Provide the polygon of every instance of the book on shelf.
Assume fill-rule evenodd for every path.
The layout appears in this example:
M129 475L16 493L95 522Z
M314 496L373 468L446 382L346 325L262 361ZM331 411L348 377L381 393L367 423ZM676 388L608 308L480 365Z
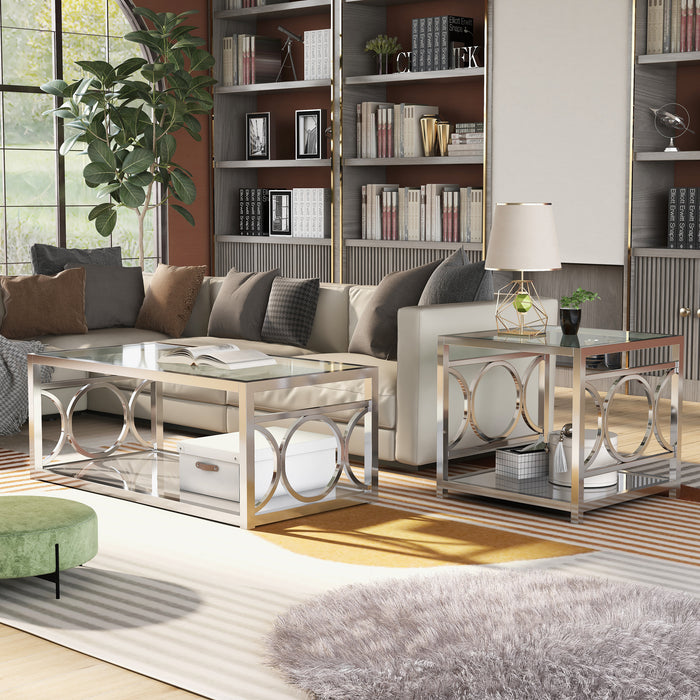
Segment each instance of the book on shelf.
M458 49L473 45L473 18L450 15L441 16L413 18L411 28L412 56L412 72L443 70L457 67L461 65L458 58Z
M420 118L427 114L437 114L439 110L436 105L398 104L382 102L366 101L357 104L356 117L356 132L357 154L359 158L408 157L418 157L423 155L423 150L420 123Z
M482 192L481 188L463 187L453 184L428 183L418 187L411 187L382 183L371 183L362 186L361 230L363 239L370 240L477 242L482 241Z
M272 4L276 4L285 0L225 0L225 5L224 9L231 10L243 9L263 6Z
M242 350L234 344L223 344L221 345L191 346L179 346L162 352L158 359L159 363L170 364L184 364L192 366L203 365L233 369L240 369L275 364L277 360L256 349Z
M222 85L227 86L272 82L276 80L281 64L281 57L282 47L281 40L277 38L247 34L236 34L222 38Z
M304 80L327 79L331 78L332 67L331 54L331 29L318 29L316 30L308 30L303 32L304 70Z
M330 238L331 196L330 188L292 188L291 213L291 235L296 237L315 238Z
M269 234L269 188L239 188L239 235L261 236L265 236Z
M679 249L700 249L700 232L698 224L700 220L700 213L698 209L700 198L700 190L695 187L674 187L669 189L668 201L667 236L667 247Z
M687 52L700 50L700 0L647 0L646 53L653 54Z

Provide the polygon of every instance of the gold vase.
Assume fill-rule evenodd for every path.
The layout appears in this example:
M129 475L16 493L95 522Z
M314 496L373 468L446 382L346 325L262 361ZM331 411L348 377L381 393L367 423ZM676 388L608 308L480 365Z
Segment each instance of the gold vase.
M436 133L437 115L423 115L420 119L421 132L422 136L424 155L427 157L435 155Z
M437 138L440 156L445 156L447 154L450 132L450 123L445 121L438 121L436 125L437 133Z

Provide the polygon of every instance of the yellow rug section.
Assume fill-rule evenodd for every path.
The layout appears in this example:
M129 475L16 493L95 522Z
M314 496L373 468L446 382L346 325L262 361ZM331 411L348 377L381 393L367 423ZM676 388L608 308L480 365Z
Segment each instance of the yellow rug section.
M352 564L389 567L425 567L462 564L479 565L557 557L593 551L587 548L541 539L531 536L461 523L395 509L372 505L360 505L258 527L253 532L267 540L290 551L320 559Z

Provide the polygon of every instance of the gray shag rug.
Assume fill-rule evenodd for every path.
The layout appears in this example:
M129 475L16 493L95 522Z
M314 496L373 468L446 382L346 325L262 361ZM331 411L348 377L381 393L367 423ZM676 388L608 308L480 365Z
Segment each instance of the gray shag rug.
M548 572L476 571L469 569L387 581L376 584L347 586L295 607L279 617L267 641L268 661L291 683L318 699L415 699L610 700L697 700L700 696L700 599L658 587L620 583L606 579L575 577Z

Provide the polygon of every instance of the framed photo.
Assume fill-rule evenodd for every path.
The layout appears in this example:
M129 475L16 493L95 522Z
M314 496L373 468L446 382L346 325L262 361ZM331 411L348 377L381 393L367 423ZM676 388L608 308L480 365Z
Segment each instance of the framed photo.
M317 109L309 110L296 110L295 114L296 118L295 123L295 137L296 141L295 150L296 159L320 159L324 157L323 148L325 136L325 110Z
M270 160L270 112L262 113L246 113L246 159L251 160Z
M282 235L291 236L292 197L292 191L288 189L282 190L271 190L269 192L269 235L273 236L278 235Z

